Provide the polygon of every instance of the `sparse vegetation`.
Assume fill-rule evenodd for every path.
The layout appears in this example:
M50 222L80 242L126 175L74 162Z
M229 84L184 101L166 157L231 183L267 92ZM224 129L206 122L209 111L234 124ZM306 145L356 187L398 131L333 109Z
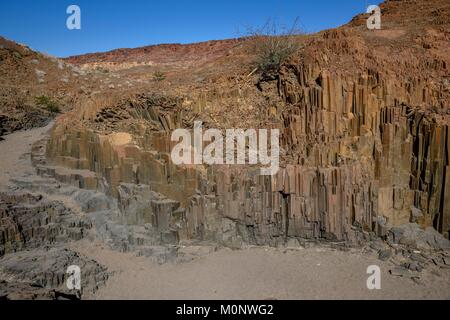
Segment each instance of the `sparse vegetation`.
M262 28L247 28L247 35L251 41L252 49L256 55L255 66L257 68L265 75L272 75L277 73L282 63L294 53L301 48L298 36L304 34L297 27L297 19L289 29L278 25L272 21L268 21Z
M60 108L58 104L49 97L45 95L40 95L42 96L37 96L35 100L36 104L37 105L44 108L48 111L52 113L58 113L60 112Z
M14 57L20 60L21 58L22 60L22 56L20 52L16 51L14 51L13 54Z
M109 70L105 68L103 68L99 66L97 68L96 66L96 71L107 74L108 72L109 74Z
M166 77L165 74L159 71L155 71L153 74L153 81L161 81L165 80Z

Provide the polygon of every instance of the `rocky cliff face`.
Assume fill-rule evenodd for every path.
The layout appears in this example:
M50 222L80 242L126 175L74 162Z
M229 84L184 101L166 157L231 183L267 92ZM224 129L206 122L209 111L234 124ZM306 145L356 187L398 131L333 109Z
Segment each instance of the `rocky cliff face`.
M432 227L448 238L450 227L450 152L449 129L450 120L448 76L449 56L449 4L441 1L388 1L382 5L383 30L366 30L364 16L355 18L349 25L300 39L303 49L284 64L274 79L265 80L244 70L237 76L228 69L224 75L210 75L209 86L194 90L191 82L177 85L155 95L151 93L118 103L90 109L83 107L59 120L46 147L47 164L37 166L42 172L79 187L101 191L118 200L121 214L116 218L121 224L147 226L160 243L177 243L182 240L211 240L237 248L244 243L277 245L292 239L325 239L358 242L375 236L387 237L391 227L416 222L425 227ZM208 128L276 128L281 129L282 167L275 176L259 176L257 168L246 166L176 166L170 160L170 132L179 127L192 128L193 120L202 120ZM417 5L424 15L417 15ZM397 19L407 11L407 18ZM199 72L197 65L191 73Z
M0 257L8 253L35 248L45 244L49 245L61 242L66 242L72 240L78 240L82 238L86 230L91 228L91 222L85 218L77 217L60 203L56 202L44 201L40 195L22 194L0 194L0 219L2 226L0 230Z

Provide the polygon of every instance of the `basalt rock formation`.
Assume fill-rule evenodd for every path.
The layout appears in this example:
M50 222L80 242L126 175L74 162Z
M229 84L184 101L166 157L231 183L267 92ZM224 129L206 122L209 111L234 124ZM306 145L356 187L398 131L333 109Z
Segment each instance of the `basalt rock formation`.
M449 65L450 61L450 4L445 0L390 0L381 4L382 30L367 30L366 15L359 15L344 26L315 34L296 36L298 50L287 59L269 76L254 66L258 56L252 38L213 41L188 45L164 45L91 54L57 60L0 37L0 135L47 124L56 114L51 106L39 102L57 102L61 109L50 132L35 137L30 154L5 158L9 169L16 160L21 163L17 175L8 171L7 180L0 183L0 299L79 299L85 292L94 293L112 274L104 266L80 253L91 254L100 247L147 257L158 263L184 262L212 253L222 246L237 248L253 245L267 245L292 249L320 244L343 250L353 245L377 251L379 259L393 262L392 275L416 279L424 267L447 269L450 263L450 141L449 137L450 111ZM170 139L173 131L180 128L193 132L195 122L202 122L204 129L216 128L221 132L234 128L279 130L280 157L278 170L273 176L260 174L261 165L239 165L175 164L170 155L177 141ZM71 265L82 267L82 292L66 289L67 269Z
M91 228L91 223L86 218L78 217L71 212L60 203L53 201L45 201L41 195L23 194L6 194L0 194L0 257L8 253L28 249L36 248L46 244L54 244L58 242L66 242L70 240L80 240L83 236L84 230Z
M108 274L105 267L101 266L97 262L87 258L69 249L54 246L52 247L44 246L38 249L14 253L6 255L1 261L0 272L0 276L9 280L0 280L0 299L15 300L28 300L41 299L64 300L79 300L82 293L74 290L68 290L66 283L68 276L66 272L68 266L73 265L79 266L83 272L81 279L81 287L83 292L94 291L100 286L104 284L108 278Z
M115 220L125 225L148 226L147 230L160 244L191 240L207 240L238 248L244 243L278 245L292 238L342 240L356 243L377 236L388 238L391 228L413 222L425 227L432 227L448 238L450 227L450 156L449 31L450 5L444 1L406 1L387 1L381 5L384 26L379 31L365 28L365 15L359 16L343 27L299 38L302 49L283 64L274 79L264 79L239 57L248 56L245 41L236 43L226 55L198 65L165 80L172 83L162 90L158 85L130 98L125 97L112 103L87 104L59 118L45 147L45 164L37 163L38 171L78 187L100 191L117 200L121 213ZM260 176L255 166L177 166L171 162L171 132L178 127L192 129L193 120L201 120L207 128L276 128L280 130L281 168L275 176ZM102 64L109 58L120 64L112 53L101 57ZM91 63L95 55L71 61Z

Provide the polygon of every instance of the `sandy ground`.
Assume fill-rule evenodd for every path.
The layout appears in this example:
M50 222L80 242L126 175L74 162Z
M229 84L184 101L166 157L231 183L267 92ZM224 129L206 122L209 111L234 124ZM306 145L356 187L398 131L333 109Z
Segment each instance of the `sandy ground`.
M213 253L186 263L157 265L144 257L137 257L131 253L122 253L109 250L99 243L94 243L84 240L73 244L73 248L105 265L114 273L105 286L100 288L96 294L84 297L90 299L311 299L450 299L450 270L440 270L438 275L427 270L422 271L419 284L408 278L396 277L389 274L389 269L393 267L392 263L379 261L372 253L364 253L360 250L342 251L322 247L294 250L283 250L272 248L251 248L239 250L221 249ZM368 290L366 283L369 276L366 272L369 265L378 265L381 270L381 290Z
M144 257L138 257L131 253L122 253L110 250L102 243L85 239L71 244L72 248L106 266L113 273L108 282L95 293L83 297L90 299L434 299L450 299L450 269L443 269L436 273L426 268L420 275L422 279L417 283L408 278L394 277L387 272L393 267L392 263L379 261L374 254L365 253L356 249L349 252L338 251L328 248L312 248L297 250L283 250L271 248L251 248L240 250L221 249L208 255L186 263L157 265ZM0 141L0 188L6 188L11 184L8 179L34 173L29 157L32 143L42 137L50 128L51 124L46 127L22 132L17 132L5 137L5 141ZM368 290L366 284L368 276L366 268L370 265L378 265L382 270L380 290Z
M53 121L46 126L25 131L18 131L2 137L6 140L0 142L0 190L5 189L11 184L10 179L12 178L30 174L35 174L35 170L31 165L30 155L31 149L31 145L35 142L44 137L47 132L52 128Z

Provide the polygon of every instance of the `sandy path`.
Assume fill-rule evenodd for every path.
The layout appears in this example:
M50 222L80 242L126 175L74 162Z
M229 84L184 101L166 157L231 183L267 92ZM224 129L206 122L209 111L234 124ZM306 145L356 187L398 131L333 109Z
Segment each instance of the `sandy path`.
M95 295L84 297L91 299L450 299L450 270L440 270L439 276L426 270L421 273L421 284L417 284L410 279L390 275L388 271L392 264L378 260L373 254L363 254L359 249L348 253L327 248L315 248L283 251L271 248L252 248L235 251L224 249L187 263L157 265L142 257L137 257L130 253L121 253L112 251L101 245L84 240L74 244L74 249L97 260L116 273L109 280ZM370 264L378 265L381 269L381 290L368 290L366 284L367 276L366 271Z
M45 136L45 135L51 128L54 122L50 122L47 126L24 131L18 131L2 137L6 140L0 141L0 190L8 188L11 184L10 179L16 177L20 177L24 175L35 174L35 169L31 166L30 153L32 144Z

